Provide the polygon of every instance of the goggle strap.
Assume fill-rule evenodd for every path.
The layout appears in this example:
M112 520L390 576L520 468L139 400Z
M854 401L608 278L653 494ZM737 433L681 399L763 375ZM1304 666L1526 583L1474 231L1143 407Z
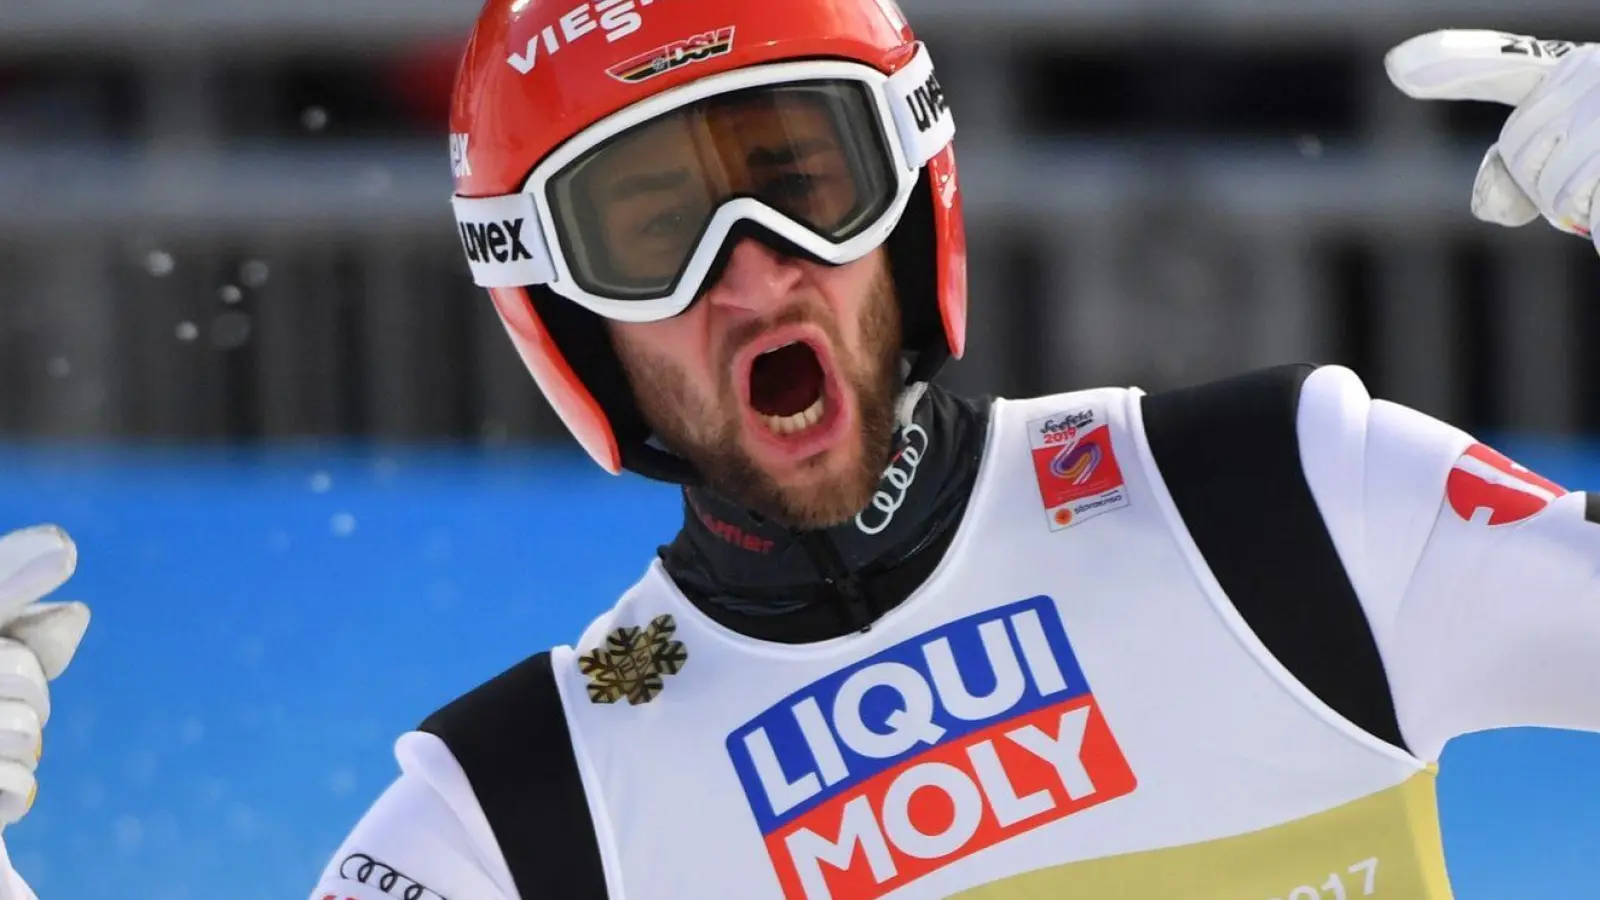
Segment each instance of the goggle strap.
M475 282L480 287L514 287L551 282L555 276L555 268L539 222L534 196L526 192L482 198L453 196L451 200L458 228L458 234Z
M900 139L910 168L919 168L943 150L952 141L955 131L954 119L949 110L943 90L935 75L931 57L925 45L920 44L911 62L888 79L886 87Z

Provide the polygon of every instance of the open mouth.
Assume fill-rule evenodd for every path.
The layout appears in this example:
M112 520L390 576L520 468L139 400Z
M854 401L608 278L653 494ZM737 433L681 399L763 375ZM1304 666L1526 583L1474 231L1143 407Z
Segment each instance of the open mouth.
M752 362L750 374L750 404L767 428L777 435L797 434L822 422L827 409L826 394L826 376L816 352L806 343L797 339L758 354Z
M792 464L827 451L847 433L852 415L837 378L824 336L816 328L801 325L776 329L745 349L739 356L736 367L740 380L749 429L762 457L772 464Z

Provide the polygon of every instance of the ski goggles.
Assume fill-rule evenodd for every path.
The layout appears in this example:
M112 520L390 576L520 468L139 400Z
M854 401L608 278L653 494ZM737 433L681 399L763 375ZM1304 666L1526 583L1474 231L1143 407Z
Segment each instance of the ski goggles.
M900 220L924 164L951 142L955 128L926 48L920 44L912 62L890 77L863 64L824 60L781 63L725 72L666 92L609 117L564 143L536 166L518 193L483 198L452 197L453 210L475 283L488 288L541 285L602 317L635 323L677 316L694 302L736 225L753 222L821 263L839 265L861 258L882 244Z

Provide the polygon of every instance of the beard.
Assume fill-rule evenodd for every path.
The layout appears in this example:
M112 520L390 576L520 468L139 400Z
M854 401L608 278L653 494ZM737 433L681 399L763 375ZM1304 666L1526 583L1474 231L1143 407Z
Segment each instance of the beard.
M716 397L694 396L683 373L674 365L635 347L620 355L640 411L661 444L691 464L704 479L706 487L761 518L795 530L818 530L847 522L869 503L890 457L896 427L895 404L901 385L900 361L901 319L892 281L886 264L873 280L858 323L861 340L856 353L848 355L836 323L800 309L761 324L763 328L809 320L824 330L832 347L840 388L855 401L858 426L851 445L842 448L848 464L830 478L801 485L783 485L754 460L741 444L741 402L730 379L724 379ZM802 470L824 467L832 453L804 462Z

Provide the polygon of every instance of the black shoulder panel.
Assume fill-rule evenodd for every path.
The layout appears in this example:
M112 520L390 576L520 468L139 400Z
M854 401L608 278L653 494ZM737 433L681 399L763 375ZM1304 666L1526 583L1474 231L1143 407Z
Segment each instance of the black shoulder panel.
M418 729L441 738L462 766L506 860L522 900L604 900L607 896L602 860L548 652L539 653L471 691L428 717Z
M1271 653L1303 684L1336 711L1367 732L1395 746L1404 747L1386 674L1366 617L1305 479L1299 451L1297 422L1301 387L1315 366L1291 364L1194 387L1151 395L1142 399L1144 426L1156 464L1192 537L1227 596Z

